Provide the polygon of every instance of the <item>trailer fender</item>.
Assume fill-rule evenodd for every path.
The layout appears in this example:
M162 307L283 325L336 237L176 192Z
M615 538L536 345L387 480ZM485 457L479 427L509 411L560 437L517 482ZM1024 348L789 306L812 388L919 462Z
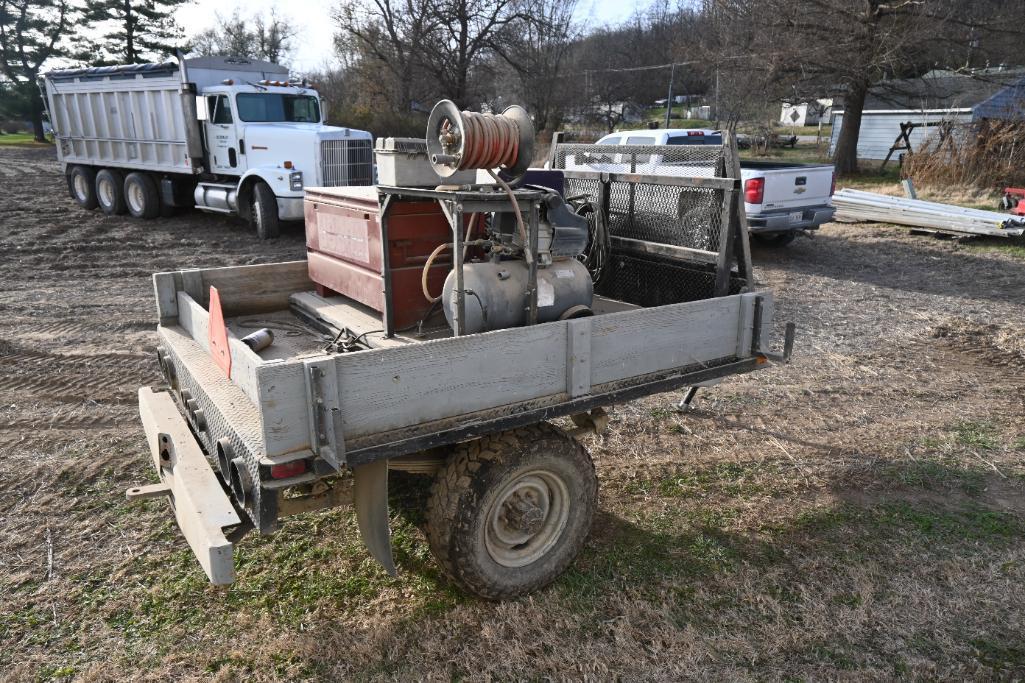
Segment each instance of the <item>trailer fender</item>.
M390 541L388 502L388 459L380 459L371 463L353 468L353 503L362 540L371 554L391 576L396 576L397 572L394 564Z

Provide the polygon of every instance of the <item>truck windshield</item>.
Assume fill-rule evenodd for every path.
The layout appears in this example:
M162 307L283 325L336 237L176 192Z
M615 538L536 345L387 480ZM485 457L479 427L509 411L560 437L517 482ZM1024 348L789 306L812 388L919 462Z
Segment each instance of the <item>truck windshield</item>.
M315 123L320 121L319 103L316 97L304 95L294 95L274 93L241 93L236 96L236 105L238 117L244 122L302 122Z

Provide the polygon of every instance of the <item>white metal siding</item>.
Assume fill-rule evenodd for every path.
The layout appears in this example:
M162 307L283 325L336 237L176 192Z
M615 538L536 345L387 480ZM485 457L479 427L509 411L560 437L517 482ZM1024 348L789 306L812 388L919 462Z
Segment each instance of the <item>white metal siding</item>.
M950 120L957 122L971 122L971 114L970 110L942 110L916 111L898 110L900 111L867 111L863 113L858 144L858 158L883 160L900 133L900 123L907 122L923 123ZM912 148L917 150L926 139L938 133L938 126L915 128L910 135ZM832 157L835 151L843 120L843 111L833 114L829 153Z
M180 77L176 74L145 78L141 73L131 78L83 78L71 80L48 81L47 86L60 159L64 162L160 171L193 173L188 156L185 115L179 92Z

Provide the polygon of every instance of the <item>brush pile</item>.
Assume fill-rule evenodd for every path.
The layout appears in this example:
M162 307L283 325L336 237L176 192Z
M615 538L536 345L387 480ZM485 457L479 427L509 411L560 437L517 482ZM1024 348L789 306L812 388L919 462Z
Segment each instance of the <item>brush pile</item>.
M1025 121L982 120L974 123L954 125L946 136L933 136L913 153L905 156L902 167L902 177L911 178L917 186L943 187L968 187L994 189L1010 186L1019 187L1025 185Z

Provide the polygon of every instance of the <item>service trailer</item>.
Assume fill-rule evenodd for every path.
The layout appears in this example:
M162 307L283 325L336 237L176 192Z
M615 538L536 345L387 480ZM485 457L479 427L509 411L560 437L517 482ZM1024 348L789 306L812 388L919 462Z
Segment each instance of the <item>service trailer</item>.
M576 437L606 427L608 406L658 393L707 385L788 357L793 327L788 325L783 355L769 353L773 329L773 294L753 287L739 176L733 145L644 149L677 161L708 161L704 175L659 180L654 176L553 170L527 171L534 134L524 111L516 106L500 115L472 114L442 101L431 115L426 140L384 144L381 155L403 148L387 165L411 166L384 180L424 177L425 183L354 188L310 188L306 200L308 261L159 273L155 277L162 386L139 389L141 416L160 483L128 490L129 497L169 496L178 524L211 581L228 584L234 579L233 547L249 529L271 534L289 515L352 502L361 534L371 554L394 573L388 526L388 471L400 470L434 479L426 513L428 542L441 567L464 589L493 600L522 595L552 582L572 562L584 543L597 505L597 479L589 454ZM676 214L681 193L717 209L711 225L692 226ZM489 184L467 183L457 174L477 168L506 170ZM715 227L715 240L699 249L685 232ZM593 145L558 148L553 157L602 151ZM637 193L659 200L631 206ZM574 427L550 422L569 417Z

